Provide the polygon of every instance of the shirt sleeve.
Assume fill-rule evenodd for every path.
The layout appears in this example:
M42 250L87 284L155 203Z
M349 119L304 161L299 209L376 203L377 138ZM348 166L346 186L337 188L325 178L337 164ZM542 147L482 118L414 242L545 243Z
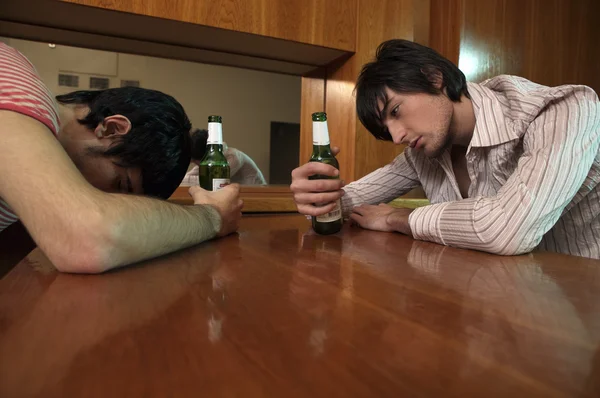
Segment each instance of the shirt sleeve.
M199 166L196 165L186 173L181 183L179 184L182 186L190 186L199 185Z
M0 43L0 110L10 110L34 118L48 127L55 136L59 133L59 122L57 106L55 101L47 88L43 83L34 67L21 53L3 43Z
M343 188L345 194L342 198L342 206L344 217L348 217L353 207L363 204L376 204L388 202L400 196L421 185L414 167L403 152L393 160L390 164L378 169L356 181L349 184Z
M531 123L523 138L523 153L519 159L516 170L494 197L478 197L452 202L436 204L417 209L408 217L414 238L457 247L480 250L498 254L513 255L529 252L537 246L545 233L551 229L582 186L595 159L598 155L600 128L600 104L596 96L573 92L561 100L553 103Z
M263 185L267 183L262 173L256 164L248 155L241 151L230 147L224 152L230 166L231 178L231 182L237 183L243 185Z

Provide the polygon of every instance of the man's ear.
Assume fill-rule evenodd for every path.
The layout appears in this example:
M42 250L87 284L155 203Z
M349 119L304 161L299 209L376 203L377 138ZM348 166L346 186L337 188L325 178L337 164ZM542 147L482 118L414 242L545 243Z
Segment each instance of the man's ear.
M421 71L433 85L437 90L442 91L442 90L444 86L442 73L439 70L435 68L422 68Z
M94 132L97 138L114 137L127 134L131 129L131 123L128 118L122 115L114 115L105 118L102 123L98 124Z

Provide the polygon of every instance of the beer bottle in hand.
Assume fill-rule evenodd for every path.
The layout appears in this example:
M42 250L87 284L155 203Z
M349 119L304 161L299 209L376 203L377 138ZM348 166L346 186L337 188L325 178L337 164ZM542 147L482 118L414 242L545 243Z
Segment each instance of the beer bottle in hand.
M206 190L213 191L219 190L230 183L230 167L223 151L222 120L221 116L212 115L208 117L208 135L206 152L199 165L199 183L202 188Z
M339 164L335 157L331 151L327 123L327 115L323 112L317 112L312 114L313 128L313 151L309 162L320 162L328 164L339 170ZM325 235L339 232L343 224L341 206L341 200L338 198L335 208L328 213L320 216L312 216L312 225L315 232ZM319 179L327 179L340 178L321 175L314 175L309 177L310 180ZM316 206L327 205L315 203Z

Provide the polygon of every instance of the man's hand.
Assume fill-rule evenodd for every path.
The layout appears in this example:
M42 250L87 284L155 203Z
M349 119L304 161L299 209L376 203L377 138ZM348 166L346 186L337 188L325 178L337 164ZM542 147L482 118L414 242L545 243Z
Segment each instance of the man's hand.
M294 200L300 213L306 215L317 216L325 214L335 209L336 201L344 195L344 191L341 189L344 185L343 181L336 179L308 180L308 177L314 175L322 175L335 177L339 175L339 171L331 165L315 162L308 162L292 171L292 182L290 188L294 195ZM339 148L333 147L331 152L336 156L339 152ZM317 202L321 206L314 206Z
M377 231L390 232L399 232L412 237L412 233L408 221L409 216L413 209L397 208L384 204L376 206L363 204L354 208L350 218L357 224L363 228Z
M238 184L232 184L213 192L204 190L198 186L190 186L189 193L193 199L195 205L210 205L217 209L221 217L221 228L218 234L221 237L234 232L238 229L242 215L241 211L243 206L243 202L239 196L240 188Z

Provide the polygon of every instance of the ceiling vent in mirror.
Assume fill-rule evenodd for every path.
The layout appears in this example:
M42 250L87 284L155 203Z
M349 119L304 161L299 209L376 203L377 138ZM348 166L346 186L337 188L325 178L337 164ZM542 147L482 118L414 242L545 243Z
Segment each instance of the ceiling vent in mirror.
M58 75L58 84L59 86L68 87L79 87L79 76L68 74L62 74L62 73Z
M121 87L140 87L140 83L139 80L121 80Z
M90 77L89 86L90 84L90 89L95 90L93 89L101 90L108 89L109 87L109 78L95 77Z

